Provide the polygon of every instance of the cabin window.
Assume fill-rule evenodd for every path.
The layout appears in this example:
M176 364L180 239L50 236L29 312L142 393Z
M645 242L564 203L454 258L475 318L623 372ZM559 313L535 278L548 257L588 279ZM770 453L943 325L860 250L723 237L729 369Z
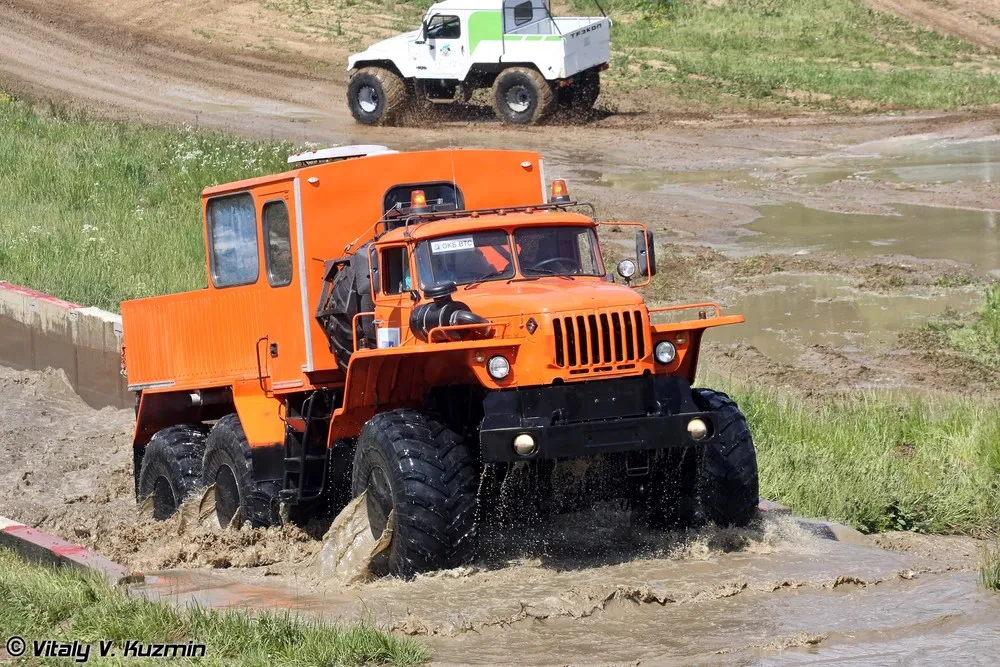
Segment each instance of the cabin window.
M513 13L515 26L521 26L530 22L533 17L533 8L532 1L528 0L514 6Z
M263 216L264 234L267 241L265 256L269 284L273 287L288 286L292 280L292 257L289 222L289 214L287 204L282 200L267 202L263 209Z
M259 276L259 263L255 204L251 193L243 193L210 199L207 206L207 218L210 243L211 272L214 286L221 288L255 283Z
M454 183L448 182L431 182L414 184L398 185L390 188L384 197L383 209L386 214L394 209L408 208L411 200L411 195L414 190L422 190L425 194L428 207L436 211L463 210L465 205L463 195Z
M426 36L427 39L456 39L461 37L461 23L458 16L444 15L435 15L428 21Z
M413 289L407 248L404 246L383 250L380 269L383 277L383 292L390 295L408 292Z

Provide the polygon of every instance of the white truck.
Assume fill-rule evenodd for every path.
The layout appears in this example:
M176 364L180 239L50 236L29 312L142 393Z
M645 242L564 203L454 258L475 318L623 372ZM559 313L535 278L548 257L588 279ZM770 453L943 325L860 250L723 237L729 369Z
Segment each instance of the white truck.
M600 72L608 67L610 56L610 20L601 9L601 17L552 17L548 0L445 0L430 6L419 29L373 44L367 50L349 57L348 104L356 121L371 125L390 125L398 121L406 109L426 102L468 101L475 89L492 87L491 103L497 118L505 124L531 124L539 122L560 106L578 111L591 109L600 92Z

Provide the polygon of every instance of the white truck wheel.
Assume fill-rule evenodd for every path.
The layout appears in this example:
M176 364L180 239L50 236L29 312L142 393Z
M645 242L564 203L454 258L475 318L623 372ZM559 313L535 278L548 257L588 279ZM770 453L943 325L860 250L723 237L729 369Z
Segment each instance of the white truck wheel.
M537 70L525 67L514 67L504 70L498 75L492 90L492 106L497 117L502 123L522 125L539 123L553 111L556 101L555 94L551 86Z
M404 81L392 71L378 67L365 67L356 72L350 79L347 94L349 108L356 121L369 125L392 125L398 120L407 103L408 91Z

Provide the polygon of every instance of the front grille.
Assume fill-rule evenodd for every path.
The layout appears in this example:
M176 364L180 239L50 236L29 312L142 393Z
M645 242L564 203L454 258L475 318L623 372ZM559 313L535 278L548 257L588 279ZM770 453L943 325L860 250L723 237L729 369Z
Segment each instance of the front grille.
M556 365L569 368L592 367L594 371L611 370L616 365L634 363L646 356L646 329L641 309L628 311L609 311L590 314L558 317L553 319Z

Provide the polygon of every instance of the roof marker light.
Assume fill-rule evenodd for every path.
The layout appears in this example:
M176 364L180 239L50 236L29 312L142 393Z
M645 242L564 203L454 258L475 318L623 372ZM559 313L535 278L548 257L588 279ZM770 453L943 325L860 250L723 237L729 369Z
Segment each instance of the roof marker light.
M425 193L423 190L414 190L411 192L410 207L411 213L419 213L427 211L427 201Z
M570 198L568 194L568 190L566 185L566 181L562 179L557 179L552 182L550 202L569 202Z

